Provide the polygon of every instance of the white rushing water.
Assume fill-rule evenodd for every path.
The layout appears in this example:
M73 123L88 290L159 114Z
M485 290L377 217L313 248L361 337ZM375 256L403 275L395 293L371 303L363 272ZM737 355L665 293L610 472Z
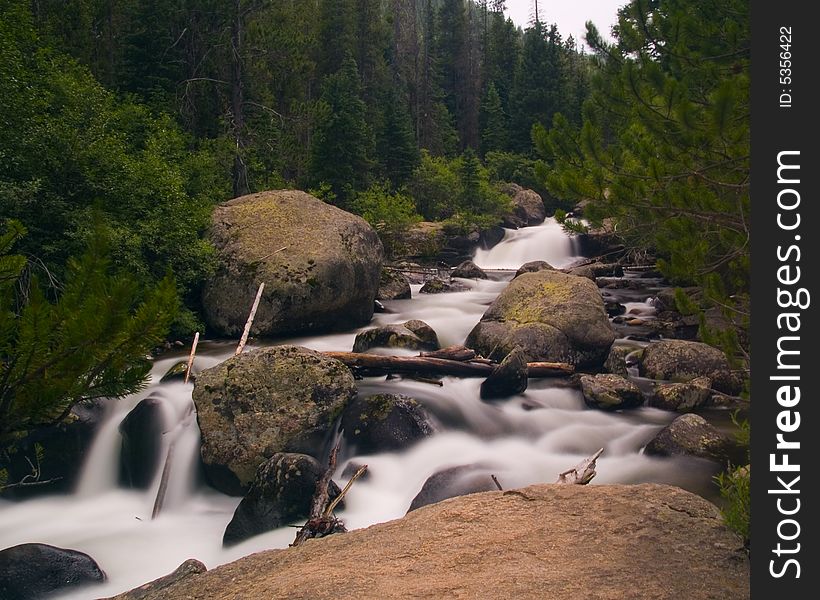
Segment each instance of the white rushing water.
M258 536L226 550L221 547L222 534L240 500L217 493L197 480L199 431L190 413L192 385L178 382L159 385L158 378L183 355L165 356L153 366L153 384L145 392L112 404L85 463L76 493L14 503L0 502L0 548L28 542L42 542L86 552L96 559L109 578L106 584L68 594L63 598L86 599L113 595L169 573L187 558L198 558L210 568L262 549L286 547L293 539L295 529L284 528ZM402 517L428 477L448 467L476 464L495 475L506 489L555 479L562 472L601 447L605 448L594 483L666 482L697 490L708 482L711 467L693 459L653 459L639 453L643 446L673 415L647 407L621 414L586 409L579 392L547 380L531 380L526 393L492 405L479 400L480 379L444 378L442 387L408 379L379 377L359 381L360 394L403 393L418 399L439 422L439 433L405 451L367 456L345 456L338 473L350 462L369 464L369 477L353 485L340 516L351 529ZM161 514L153 521L151 515L162 468L161 463L152 486L144 492L118 488L119 422L138 402L149 395L162 399L165 413L165 446L176 440L167 499ZM421 318L436 330L442 345L461 343L511 276L509 272L503 281L465 281L468 291L432 295L414 294L413 299L385 302L391 312L376 315L371 326ZM476 260L481 266L513 269L530 260L546 260L558 268L575 261L572 243L553 221L544 225L512 232L494 250L479 252ZM351 350L356 331L338 334L285 340L319 350ZM233 354L233 344L204 343L195 363L200 370L214 365Z

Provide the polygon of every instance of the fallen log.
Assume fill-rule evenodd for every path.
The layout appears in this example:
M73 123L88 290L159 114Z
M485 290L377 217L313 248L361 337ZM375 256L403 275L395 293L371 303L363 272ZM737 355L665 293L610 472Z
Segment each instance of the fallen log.
M348 352L324 352L323 354L340 361L351 368L388 372L412 373L421 372L464 377L486 377L492 372L496 365L491 363L472 361L460 361L424 356L393 356ZM574 374L574 366L564 363L534 362L528 364L528 373L530 377L564 377Z
M433 351L420 353L418 356L428 358L438 358L457 361L468 361L474 359L477 355L474 350L467 348L462 345L453 345L445 348Z
M586 458L573 468L560 474L555 484L571 484L586 485L595 477L596 473L595 469L597 460L603 452L603 447L590 457Z

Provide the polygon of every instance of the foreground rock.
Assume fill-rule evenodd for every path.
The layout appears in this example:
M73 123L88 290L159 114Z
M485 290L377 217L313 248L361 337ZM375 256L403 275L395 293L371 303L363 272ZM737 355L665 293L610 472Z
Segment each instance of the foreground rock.
M612 374L601 374L597 375L582 375L580 379L582 393L587 406L604 410L613 410L633 408L643 405L644 399L641 391L635 384L620 375Z
M381 394L354 400L342 415L341 422L343 436L347 443L355 447L358 454L370 454L379 452L401 450L434 433L434 426L429 413L415 400L404 395Z
M248 493L240 503L226 529L223 538L223 544L227 546L234 545L254 536L308 518L317 481L324 475L325 469L315 458L302 454L277 453L260 466L255 479ZM332 480L329 487L329 499L333 500L341 491Z
M487 274L472 261L464 261L455 268L451 274L451 277L455 277L469 279L487 279Z
M402 272L397 270L384 268L381 272L376 299L381 300L411 299L411 290L409 281Z
M195 559L188 559L171 573L139 587L107 600L145 600L150 597L154 597L164 594L168 587L190 577L193 577L207 571L207 567L201 562Z
M268 336L283 333L348 328L366 323L372 317L383 257L383 248L376 232L361 218L343 211L301 191L281 190L248 195L220 204L214 212L210 239L218 251L218 268L216 274L207 281L203 296L204 314L214 333L237 337L241 334L260 283L265 282L265 290L251 331L253 335Z
M645 454L662 456L687 455L722 462L729 456L733 449L732 441L711 425L701 416L690 413L676 418L672 423L660 431L647 445L645 449Z
M496 399L524 392L528 384L528 366L525 352L519 347L513 349L482 383L480 389L480 398L485 399Z
M419 320L411 320L401 324L387 325L367 330L358 334L355 339L352 352L364 352L371 348L377 347L402 348L417 350L435 350L440 348L436 332L427 324Z
M0 597L4 600L34 600L58 592L67 592L76 587L103 582L106 578L105 574L93 559L85 553L38 543L31 543L14 546L0 551Z
M740 380L732 371L725 354L716 348L703 343L679 340L669 340L651 344L645 349L640 365L640 372L643 376L656 379L684 382L703 376L711 378L713 388L721 392L732 395L739 393L742 387Z
M469 335L465 344L485 356L500 361L516 346L521 346L529 361L566 362L580 368L601 367L616 336L605 311L602 298L595 284L589 280L555 271L545 270L521 275L513 280L495 300Z
M239 598L309 598L317 600L344 598L559 598L563 600L685 598L689 600L747 600L749 595L749 565L741 539L725 527L715 505L676 487L646 484L630 486L610 485L572 486L542 485L504 492L488 492L464 496L415 510L402 519L312 541L296 548L264 551L179 582L144 600L183 598L190 600L225 600Z
M497 489L488 472L474 465L462 465L443 470L434 474L427 479L418 493L411 502L408 512L413 511L419 508L451 498L464 495Z
M258 466L278 452L301 452L315 456L322 452L322 442L330 431L336 417L357 393L351 372L342 363L311 350L294 346L280 346L246 352L202 372L196 382L193 395L202 437L201 454L209 482L217 489L229 494L242 495L253 480Z

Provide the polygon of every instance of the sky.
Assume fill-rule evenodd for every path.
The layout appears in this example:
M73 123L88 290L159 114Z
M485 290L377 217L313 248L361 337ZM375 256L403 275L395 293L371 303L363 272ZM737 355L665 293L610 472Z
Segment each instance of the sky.
M586 29L585 22L591 20L605 39L611 39L610 30L615 23L617 10L622 6L628 3L628 0L538 0L539 20L548 23L557 23L559 32L565 40L571 34L580 45L583 41ZM518 25L525 28L529 25L534 0L506 0L507 9L504 13Z

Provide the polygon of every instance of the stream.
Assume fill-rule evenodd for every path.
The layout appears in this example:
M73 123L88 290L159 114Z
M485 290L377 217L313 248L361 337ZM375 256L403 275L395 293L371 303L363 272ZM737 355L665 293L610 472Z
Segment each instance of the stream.
M283 548L293 541L296 529L284 528L263 534L223 550L221 537L240 500L214 491L203 483L199 472L199 432L195 419L185 418L191 399L192 384L158 382L161 376L188 353L182 350L163 354L153 365L151 383L142 393L108 404L106 415L83 466L80 481L75 493L16 502L0 501L0 548L28 542L40 542L90 553L109 577L107 583L62 595L62 599L84 599L111 596L167 574L188 558L196 558L211 568L263 549ZM428 477L448 467L478 464L494 473L505 489L556 480L557 475L603 447L594 484L656 482L673 484L711 497L713 464L692 458L651 458L640 453L643 446L677 414L647 407L612 414L587 408L579 391L548 379L531 379L526 393L492 404L479 400L480 379L443 378L441 386L405 378L370 377L358 382L359 394L401 393L419 400L437 420L438 433L402 452L366 456L342 456L335 480L343 486L342 472L349 463L368 463L368 478L356 482L347 496L345 509L337 513L351 530L402 517ZM508 232L504 240L490 250L478 250L474 261L483 268L493 269L490 280L462 280L468 290L443 294L418 294L419 285L412 286L413 299L383 302L390 313L378 313L367 327L421 318L435 329L442 346L461 343L521 263L543 259L559 269L577 261L575 245L556 222L549 218L543 225ZM150 489L141 492L118 487L120 435L117 426L133 407L149 394L166 399L166 441L177 438L163 513L150 519L160 477L159 471ZM282 340L267 343L294 343L318 350L349 351L360 328L350 332ZM235 342L201 342L195 364L200 371L232 356ZM628 303L628 308L651 315L652 305L645 299Z

